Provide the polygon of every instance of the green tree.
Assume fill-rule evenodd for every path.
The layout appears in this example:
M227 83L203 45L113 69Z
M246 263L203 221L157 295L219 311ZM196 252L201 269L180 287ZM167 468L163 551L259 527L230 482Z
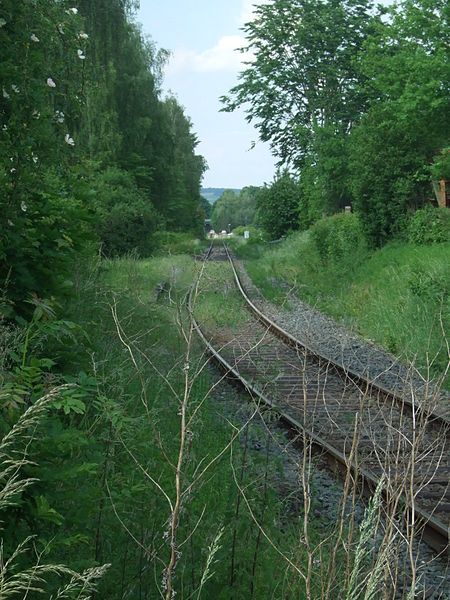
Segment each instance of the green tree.
M46 0L36 0L33 5L5 0L1 5L0 60L2 66L0 77L0 181L2 192L0 199L0 287L5 287L11 303L7 312L10 317L14 312L29 313L27 301L33 292L46 296L61 294L70 287L70 273L76 256L85 247L89 235L88 216L85 207L73 195L65 175L70 171L81 150L76 131L82 114L85 59L85 39L81 38L82 22L78 14L63 3Z
M448 84L449 75L447 42L448 38L447 20L448 4L442 0L406 0L391 10L392 21L382 26L376 36L368 41L360 67L366 77L368 94L372 96L371 107L351 135L351 183L355 207L360 213L368 236L374 244L381 244L403 227L408 211L422 206L427 197L432 196L430 166L437 151L447 143L450 135Z
M256 19L243 27L248 41L246 48L256 57L240 75L240 81L223 100L226 110L233 110L245 104L248 121L254 121L262 139L270 142L281 163L288 162L299 168L311 150L317 129L330 128L336 134L344 135L348 132L357 116L365 108L366 98L357 84L358 74L355 68L355 57L360 50L372 26L369 9L372 3L368 0L321 1L317 0L271 0L255 9Z
M215 229L219 231L224 230L233 229L239 226L250 225L255 222L258 197L261 188L253 186L246 186L238 194L233 190L225 190L218 200L214 203L212 214L212 224Z
M298 229L298 216L300 193L300 188L298 182L286 171L277 175L271 186L263 188L258 198L258 215L257 219L258 223L267 233L271 239L277 239L289 232Z

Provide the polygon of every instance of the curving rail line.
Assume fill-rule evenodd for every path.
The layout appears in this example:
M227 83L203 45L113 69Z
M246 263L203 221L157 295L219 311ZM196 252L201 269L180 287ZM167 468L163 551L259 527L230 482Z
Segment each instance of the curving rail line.
M389 474L384 490L386 499L390 502L399 501L395 490L402 489L409 509L408 516L409 527L421 531L422 538L438 552L449 552L450 497L448 481L449 465L448 420L412 406L390 391L349 371L312 351L262 313L249 298L242 284L230 254L225 246L226 258L231 264L236 284L250 311L256 317L254 322L229 338L204 332L194 317L191 294L189 307L195 329L210 353L225 371L241 382L248 391L265 405L277 411L282 420L297 431L301 431L317 446L324 450L335 463L346 469L350 467L356 476L372 490L382 476ZM215 251L211 245L205 260L211 259Z

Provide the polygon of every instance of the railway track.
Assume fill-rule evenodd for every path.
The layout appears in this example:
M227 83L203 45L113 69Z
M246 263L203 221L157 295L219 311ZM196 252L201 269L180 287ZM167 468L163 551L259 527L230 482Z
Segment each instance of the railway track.
M449 479L449 423L447 419L407 400L312 351L268 318L251 302L241 282L228 250L211 246L205 258L230 262L236 285L252 317L238 329L222 328L208 330L194 318L191 297L190 306L195 328L210 353L228 373L240 381L248 391L264 405L277 411L281 419L326 453L329 458L343 470L351 469L353 476L373 491L382 478L385 503L391 515L403 513L406 536L424 539L435 551L443 554L449 551L450 500Z

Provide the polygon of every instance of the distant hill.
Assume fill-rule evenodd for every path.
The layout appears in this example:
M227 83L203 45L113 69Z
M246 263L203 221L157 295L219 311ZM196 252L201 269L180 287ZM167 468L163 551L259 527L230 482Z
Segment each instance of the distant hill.
M221 196L226 189L230 189L236 193L240 193L241 189L229 188L201 188L201 194L206 200L212 204Z

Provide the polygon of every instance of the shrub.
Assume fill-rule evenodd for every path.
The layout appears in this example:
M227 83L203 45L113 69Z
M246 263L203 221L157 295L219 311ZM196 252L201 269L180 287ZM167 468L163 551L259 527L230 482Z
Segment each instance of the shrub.
M193 254L199 251L200 244L200 240L193 238L191 234L179 232L160 231L155 233L152 237L153 244L157 251L162 254L170 254L174 255L179 254Z
M286 171L278 175L270 187L262 188L258 196L258 202L257 223L267 234L272 241L280 238L290 232L299 228L299 219L298 214L299 210L300 190L298 182Z
M239 226L234 229L233 230L233 234L236 236L243 236L245 231L249 231L250 235L249 240L255 239L259 240L263 240L264 238L264 232L261 230L253 226Z
M446 179L450 179L450 148L444 148L441 152L436 158L431 168L432 177L437 180L442 178Z
M410 243L421 245L435 244L436 243L450 242L450 210L446 208L436 208L432 206L428 206L415 212L411 218L407 227L407 238Z
M311 238L320 257L323 263L338 263L344 259L358 257L359 261L366 254L367 246L361 223L357 215L353 214L340 213L320 220L311 228Z

